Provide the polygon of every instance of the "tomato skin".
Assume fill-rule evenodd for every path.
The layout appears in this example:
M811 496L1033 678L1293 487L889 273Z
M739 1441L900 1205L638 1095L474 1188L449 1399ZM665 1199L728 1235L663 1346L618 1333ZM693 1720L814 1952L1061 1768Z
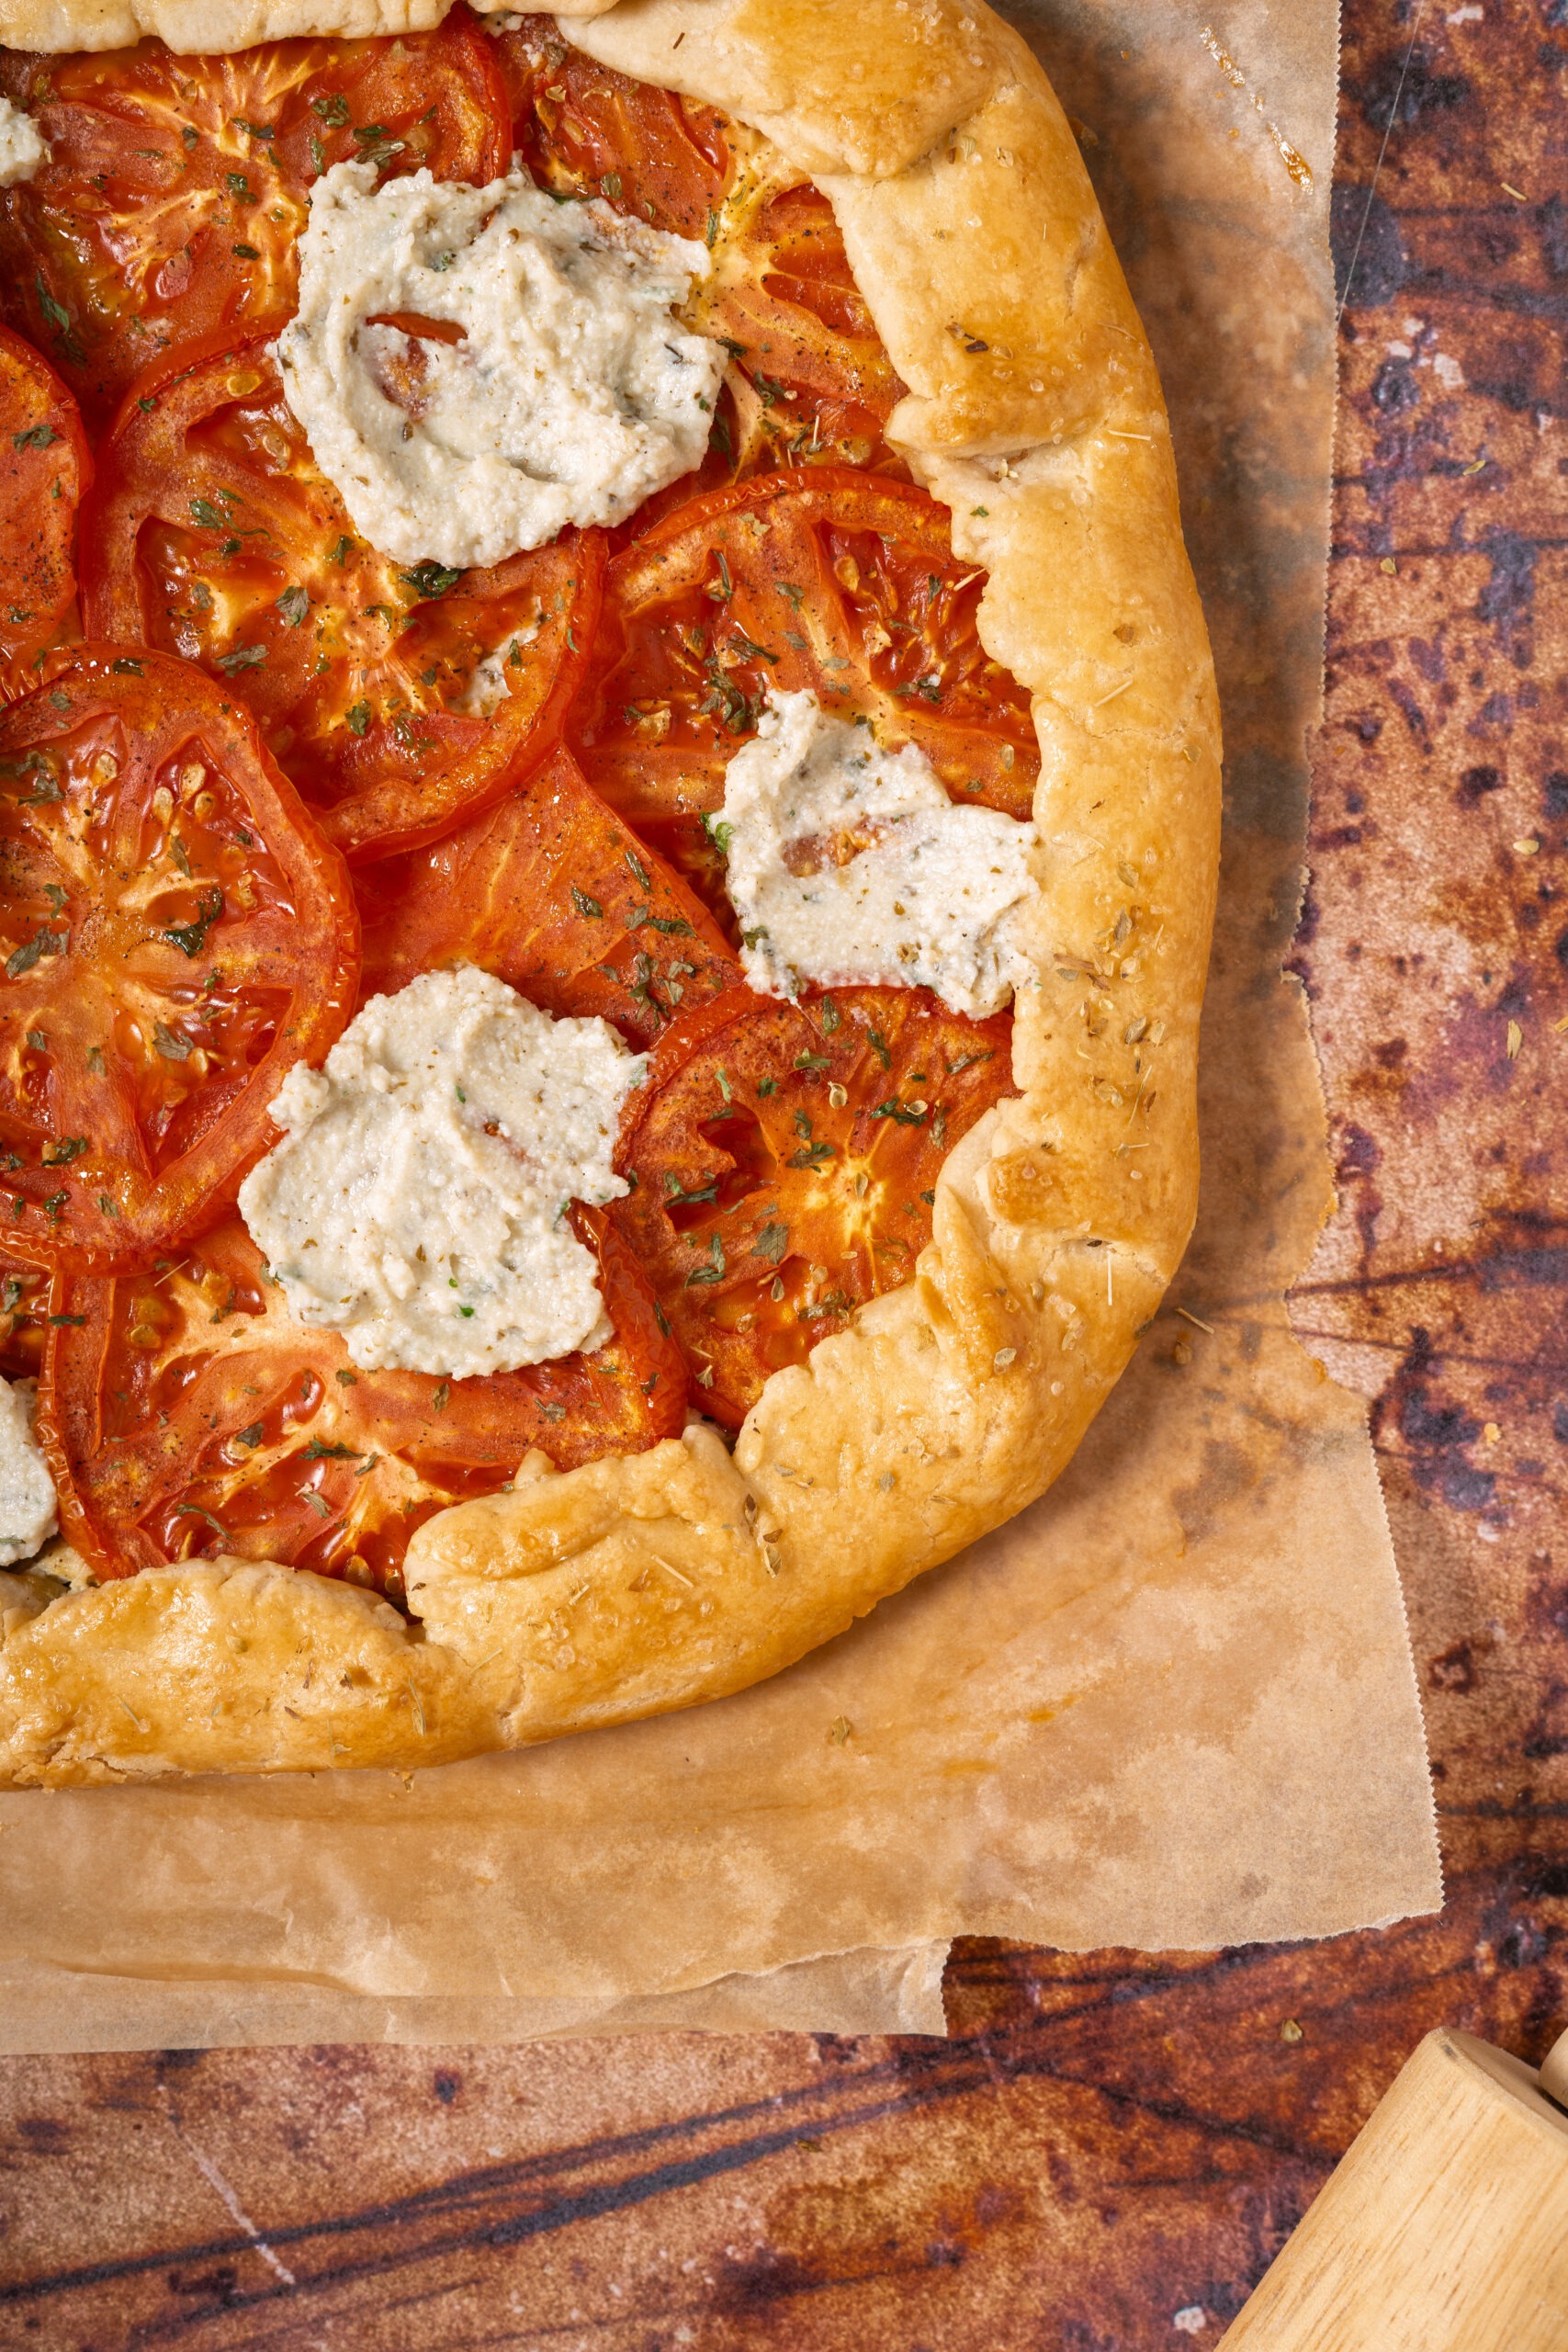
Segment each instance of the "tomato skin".
M513 1373L446 1382L420 1374L355 1369L339 1335L297 1325L237 1215L200 1237L185 1261L152 1277L56 1278L38 1428L58 1491L62 1531L107 1578L215 1549L352 1578L397 1595L409 1535L441 1508L509 1485L525 1453L536 1445L564 1470L606 1453L642 1451L682 1428L687 1382L679 1351L660 1328L651 1291L631 1251L600 1210L573 1208L579 1238L594 1250L615 1336L604 1349Z
M654 524L612 560L592 673L571 718L570 741L590 784L638 827L692 821L721 806L728 760L752 733L768 690L812 690L830 716L870 718L879 743L919 745L953 797L1028 816L1040 762L1026 695L980 648L975 618L985 577L953 557L947 513L919 488L841 468L785 470L692 499Z
M210 1223L276 1136L266 1108L295 1062L321 1059L352 1014L359 962L359 925L346 869L264 749L243 707L189 666L134 646L84 646L42 688L0 713L0 1248L51 1267L105 1272L141 1264Z
M904 462L884 439L884 428L903 390L854 283L829 199L774 163L770 178L760 135L696 101L636 81L564 43L552 18L532 15L495 44L514 113L513 142L539 184L563 193L602 197L619 210L714 248L718 264L713 289L695 288L688 309L694 324L730 342L736 361L701 480L660 494L649 504L661 514L685 494L786 464L836 461L905 473Z
M302 40L262 44L230 56L177 56L152 40L130 50L64 56L0 53L0 92L35 115L51 153L37 175L0 193L0 265L9 321L57 362L93 422L102 422L136 375L170 345L220 330L238 336L291 315L297 294L296 246L317 171L365 155L395 172L428 165L438 178L485 181L505 172L510 151L507 96L486 35L460 5L437 30L388 40ZM361 141L355 130L379 128L386 136Z
M738 1428L773 1372L805 1360L818 1340L846 1327L859 1304L910 1280L931 1229L931 1193L947 1152L1010 1087L1010 1012L979 1023L952 1013L925 989L852 988L793 1003L738 990L677 1023L655 1051L638 1119L623 1137L617 1163L639 1181L611 1212L652 1280L667 1319L694 1371L702 1411Z
M606 544L603 533L566 531L554 545L459 575L438 571L436 594L423 594L416 575L364 544L288 407L264 338L234 346L220 335L170 355L134 385L99 450L98 481L82 518L84 616L93 635L135 638L197 662L253 709L272 749L329 836L353 863L386 856L438 836L549 755L588 661L597 620ZM503 673L512 685L489 718L463 709L482 656L508 646L515 650Z
M668 866L598 800L564 749L498 801L431 846L363 870L357 885L363 929L362 999L397 991L423 971L465 960L491 971L556 1017L599 1015L639 1046L659 1035L681 1005L714 999L740 981L740 966L711 916Z
M77 405L55 369L25 339L0 326L0 569L6 582L6 602L0 605L0 692L6 700L28 692L38 681L29 672L30 659L50 642L71 609L77 590L73 560L77 507L93 478L92 459Z
M48 1329L48 1301L51 1278L47 1271L0 1251L0 1377L9 1380L39 1375Z
M513 142L538 184L561 192L597 196L671 233L700 241L733 182L737 129L716 109L625 75L563 43L552 17L534 15L495 39L495 52L513 113Z

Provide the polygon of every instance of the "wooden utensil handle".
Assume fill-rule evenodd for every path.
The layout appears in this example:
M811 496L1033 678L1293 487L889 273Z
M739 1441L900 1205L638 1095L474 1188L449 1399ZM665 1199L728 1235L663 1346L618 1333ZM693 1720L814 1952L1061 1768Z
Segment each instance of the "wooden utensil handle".
M1222 2342L1222 2352L1563 2352L1568 2344L1568 2114L1547 2092L1568 2099L1568 2034L1557 2043L1541 2073L1462 2032L1438 2030L1422 2041Z

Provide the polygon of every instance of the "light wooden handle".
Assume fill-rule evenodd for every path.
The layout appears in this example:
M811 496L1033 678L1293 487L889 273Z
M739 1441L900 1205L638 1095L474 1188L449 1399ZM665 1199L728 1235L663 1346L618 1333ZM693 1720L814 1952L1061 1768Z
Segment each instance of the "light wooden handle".
M1539 2078L1540 2088L1559 2105L1568 2109L1568 2031L1563 2032L1548 2053L1540 2067Z
M1540 2073L1465 2033L1438 2030L1422 2041L1224 2339L1220 2352L1563 2352L1568 2344L1568 2113L1553 2098L1568 2101L1568 2033L1559 2041Z

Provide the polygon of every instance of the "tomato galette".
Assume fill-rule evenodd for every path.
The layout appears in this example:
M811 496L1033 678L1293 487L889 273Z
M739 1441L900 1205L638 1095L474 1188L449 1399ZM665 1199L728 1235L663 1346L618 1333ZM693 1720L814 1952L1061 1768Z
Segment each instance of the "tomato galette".
M0 0L0 1784L444 1760L731 1693L779 1669L1037 1496L1066 1463L1172 1274L1195 1208L1195 1039L1218 853L1218 714L1155 369L1066 120L1025 44L974 0L635 0L559 18L335 0Z

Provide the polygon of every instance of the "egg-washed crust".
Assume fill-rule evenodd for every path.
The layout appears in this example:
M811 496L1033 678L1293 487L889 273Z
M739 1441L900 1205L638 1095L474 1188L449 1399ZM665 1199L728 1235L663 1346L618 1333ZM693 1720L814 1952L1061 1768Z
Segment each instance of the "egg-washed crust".
M0 1783L71 1783L163 1773L433 1763L710 1700L778 1671L1034 1498L1064 1467L1174 1273L1196 1209L1195 1056L1219 853L1219 718L1206 634L1180 532L1169 432L1152 359L1066 120L1025 43L974 0L626 0L561 32L602 62L719 107L761 131L830 197L859 288L907 387L888 433L952 516L955 553L988 570L981 640L1032 693L1043 758L1035 810L1043 840L1032 943L1040 981L1016 1001L1013 1098L987 1114L948 1157L915 1281L862 1307L852 1327L769 1380L731 1454L710 1428L561 1475L535 1454L507 1492L450 1509L416 1532L405 1565L412 1623L350 1585L237 1559L190 1563L58 1598L35 1577L0 1577ZM423 26L440 11L338 0L143 0L140 19L186 48L301 32ZM4 39L61 48L131 37L124 0L0 0Z

